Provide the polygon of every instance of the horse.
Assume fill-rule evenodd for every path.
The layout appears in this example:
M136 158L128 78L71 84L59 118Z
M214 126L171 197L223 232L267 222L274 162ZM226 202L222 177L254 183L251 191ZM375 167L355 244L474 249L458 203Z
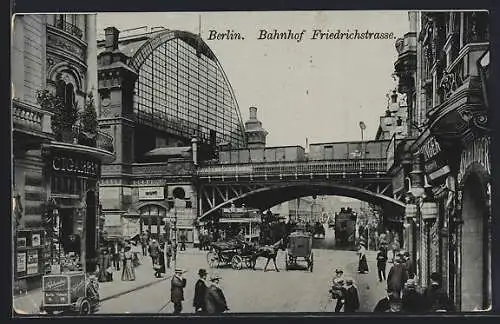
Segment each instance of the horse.
M274 264L277 272L280 272L277 266L276 261L277 254L279 249L285 250L284 240L282 238L275 243L271 245L260 246L256 247L251 256L252 269L255 270L256 261L260 257L268 258L266 264L264 268L264 272L267 271L267 266L272 259Z

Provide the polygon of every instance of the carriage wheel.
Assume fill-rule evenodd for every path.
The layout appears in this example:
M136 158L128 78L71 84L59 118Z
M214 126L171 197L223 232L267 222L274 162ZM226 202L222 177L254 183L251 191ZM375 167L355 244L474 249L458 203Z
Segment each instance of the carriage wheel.
M218 267L219 263L219 257L217 253L213 251L209 251L207 255L207 260L208 264L211 268L215 268Z
M243 262L242 258L238 255L234 255L231 260L231 265L234 270L238 270L242 269L242 262Z
M89 301L85 298L79 298L76 303L76 309L79 315L86 315L90 314L91 310L91 307Z
M311 252L309 263L308 261L309 265L309 268L310 272L313 272L313 268L314 260L313 255Z

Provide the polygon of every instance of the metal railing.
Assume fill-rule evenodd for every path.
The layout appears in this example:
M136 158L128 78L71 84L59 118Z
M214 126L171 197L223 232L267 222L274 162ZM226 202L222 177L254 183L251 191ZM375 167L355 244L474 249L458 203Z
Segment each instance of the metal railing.
M60 19L55 21L54 27L55 27L68 33L80 39L82 39L83 35L83 31L78 27L64 20Z
M113 137L108 134L98 131L96 139L96 146L97 148L105 150L109 152L114 153L114 150Z
M165 162L157 163L137 163L132 165L132 173L135 175L151 174L178 175L193 175L194 166L191 161L170 161L166 163Z
M386 165L387 163L385 159L353 159L349 160L338 160L316 161L265 163L255 163L251 165L229 165L207 166L200 167L197 171L198 176L220 176L264 175L292 175L329 174L356 173L360 172L367 173L386 173Z

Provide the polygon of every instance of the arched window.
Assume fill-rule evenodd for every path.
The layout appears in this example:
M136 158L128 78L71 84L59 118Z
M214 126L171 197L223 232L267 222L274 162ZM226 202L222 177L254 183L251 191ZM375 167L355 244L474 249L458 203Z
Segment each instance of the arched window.
M64 103L64 106L68 109L74 105L75 103L75 93L73 84L69 83L66 83L66 82L62 80L58 80L56 84L56 95L62 99Z

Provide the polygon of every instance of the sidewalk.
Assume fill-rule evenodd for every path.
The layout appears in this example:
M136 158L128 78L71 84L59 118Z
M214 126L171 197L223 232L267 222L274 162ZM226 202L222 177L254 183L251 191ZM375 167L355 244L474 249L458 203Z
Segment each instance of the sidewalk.
M149 256L143 257L141 265L135 268L136 280L134 281L121 281L121 271L114 271L113 276L113 281L100 283L100 288L99 290L101 302L107 300L108 300L151 285L169 278L173 272L173 269L167 269L167 273L161 278L155 278L151 259ZM42 289L36 289L13 298L13 307L14 311L20 314L40 314L39 309L42 298Z

